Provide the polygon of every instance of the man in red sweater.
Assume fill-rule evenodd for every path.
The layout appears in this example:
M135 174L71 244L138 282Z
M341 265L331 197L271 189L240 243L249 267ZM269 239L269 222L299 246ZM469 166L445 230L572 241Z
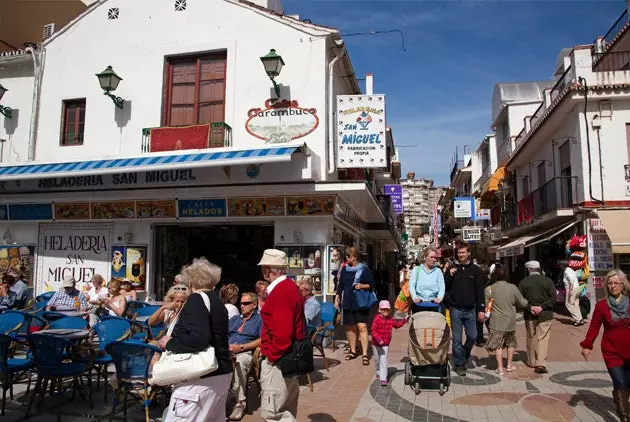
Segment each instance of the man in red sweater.
M288 262L286 253L275 249L267 249L258 265L262 267L263 278L270 283L266 290L267 298L264 307L259 310L263 321L260 347L263 358L261 365L260 381L261 385L261 405L260 414L267 421L278 421L287 422L296 420L299 391L298 381L296 376L285 378L277 364L278 360L290 350L294 340L304 340L305 332L304 301L294 281L286 276L286 269Z

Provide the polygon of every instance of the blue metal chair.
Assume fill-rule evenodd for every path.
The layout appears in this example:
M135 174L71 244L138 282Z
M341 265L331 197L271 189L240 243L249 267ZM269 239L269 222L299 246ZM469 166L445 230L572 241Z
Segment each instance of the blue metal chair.
M61 422L61 404L65 389L63 381L67 379L72 379L73 400L76 392L83 398L82 386L83 386L82 376L86 375L87 390L89 399L90 407L93 408L91 383L90 371L94 358L94 351L90 349L84 349L89 356L78 361L67 362L69 356L74 358L78 353L78 348L69 341L59 337L43 334L29 334L26 338L33 355L33 366L37 373L36 385L29 401L26 413L28 418L36 394L40 396L39 405L41 405L49 383L51 396L57 390L57 421Z
M149 305L141 308L137 308L137 309L133 311L131 319L135 319L139 317L149 317L151 316L159 310L160 306L153 305Z
M59 319L67 317L64 313L52 311L45 311L44 309L41 316L48 321L53 321Z
M22 374L28 373L28 381L26 393L29 393L31 381L31 373L30 371L33 361L29 359L11 358L12 346L19 341L7 335L0 334L0 376L2 379L2 405L0 415L5 416L6 394L7 390L10 390L11 400L13 400L13 385Z
M17 333L24 324L26 318L20 313L6 312L0 315L0 334L3 334L15 337Z
M47 302L53 297L56 292L45 292L45 293L38 295L35 299L39 302Z
M106 353L106 346L113 342L125 340L131 336L131 325L129 321L123 318L112 318L98 322L92 329L98 337L98 353L94 360L94 368L97 373L96 391L99 390L101 377L103 377L104 383L104 391L105 401L107 401L108 365L113 363L112 357Z
M131 328L131 334L130 339L132 339L145 342L151 338L151 332L146 325L136 321L121 317L108 315L104 315L106 316L101 317L101 321L116 319L122 320L130 324Z
M23 323L17 332L17 337L25 337L26 335L43 328L47 325L47 321L37 315L22 311L16 310L8 310L3 313L3 315L13 314L17 314L21 315L24 319Z
M149 392L149 371L151 361L155 353L161 353L161 350L155 346L134 341L111 342L106 348L107 352L112 356L116 368L117 380L118 381L111 413L109 418L110 422L117 407L121 400L121 393L124 408L123 412L126 417L127 411L127 395L140 400L144 406L146 422L149 422L149 407L156 394L157 390L154 386Z
M26 312L29 312L34 313L43 312L45 309L48 303L48 301L37 301L31 306L29 306L23 310Z
M70 317L64 316L63 318L57 319L49 323L47 327L49 329L75 329L84 330L88 328L88 321L83 318L79 317Z
M151 306L147 303L142 301L127 301L127 311L126 315L130 317L132 317L137 310L146 307Z
M335 335L336 326L335 328L335 317L338 311L333 302L322 302L321 305L321 316L322 326L325 327L322 331L322 343L325 347L327 342L326 339L330 339L331 343L331 348L334 352L336 350L335 343L336 340Z

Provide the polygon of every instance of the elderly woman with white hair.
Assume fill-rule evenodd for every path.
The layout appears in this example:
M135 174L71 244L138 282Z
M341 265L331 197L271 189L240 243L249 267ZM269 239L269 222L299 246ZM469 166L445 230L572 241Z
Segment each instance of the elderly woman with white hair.
M232 375L232 362L228 339L228 315L225 307L214 290L221 277L221 268L201 257L183 270L183 275L192 293L181 310L171 336L165 336L157 344L163 349L176 354L200 352L213 345L218 366L218 370L175 386L165 417L165 422L184 421L214 422L226 420L226 403ZM208 297L210 304L210 310L206 307L202 294Z

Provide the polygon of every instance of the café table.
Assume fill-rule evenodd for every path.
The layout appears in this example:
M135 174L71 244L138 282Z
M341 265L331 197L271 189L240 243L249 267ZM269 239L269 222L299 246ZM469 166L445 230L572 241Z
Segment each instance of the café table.
M64 338L72 341L81 340L85 339L89 337L90 330L84 329L70 329L61 328L57 329L48 329L35 332L32 334L43 334L56 336Z
M89 313L90 312L86 311L66 310L56 310L58 311L53 311L62 314L69 317L84 317L88 315Z

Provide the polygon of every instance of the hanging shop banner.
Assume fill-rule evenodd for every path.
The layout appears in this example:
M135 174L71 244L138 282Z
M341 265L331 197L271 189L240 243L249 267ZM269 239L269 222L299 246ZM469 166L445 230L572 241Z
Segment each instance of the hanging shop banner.
M151 201L136 201L136 206L137 218L141 219L144 218L177 218L177 208L175 200L153 200Z
M178 210L180 218L197 217L226 217L226 199L200 199L198 200L178 200Z
M90 205L89 201L84 203L54 203L54 214L55 220L79 220L90 219Z
M600 219L587 219L588 237L588 254L589 264L591 271L607 271L614 268L614 264L612 247L610 239Z
M164 127L154 128L150 130L150 152L171 151L179 150L204 149L208 148L210 131L210 124L178 127Z
M293 216L322 215L329 215L333 214L335 201L335 196L314 196L312 197L287 197L287 215Z
M8 220L8 206L6 205L0 205L0 221L4 221Z
M92 209L92 219L132 219L136 217L135 202L133 201L113 201L109 202L95 202L91 203Z
M135 290L142 291L146 291L146 254L147 248L144 246L112 246L111 278L127 279L131 281Z
M454 197L454 218L465 218L470 219L475 216L475 212L474 197Z
M301 107L296 100L285 100L279 101L272 99L268 99L265 103L263 107L253 108L248 111L248 118L245 124L245 129L249 134L270 144L279 143L287 143L293 140L301 138L311 133L316 130L319 124L319 120L316 108Z
M388 185L390 184L384 186L384 194L390 196L392 205L394 210L395 214L403 214L403 202L402 200L403 194L401 185Z
M22 220L52 220L53 218L52 203L44 203L42 204L8 204L8 210L9 220L17 221Z
M337 168L382 168L387 166L385 103L385 95L337 95L337 118L338 122L337 139Z
M58 290L64 278L70 276L74 277L77 282L88 282L96 273L107 279L110 275L110 255L114 227L113 223L96 223L58 224L42 223L39 228L36 294Z
M0 274L4 274L6 272L14 272L30 287L32 287L34 263L34 246L30 245L0 245Z
M247 198L229 199L228 202L229 216L232 217L259 216L284 216L285 214L284 197L269 197L267 198Z

